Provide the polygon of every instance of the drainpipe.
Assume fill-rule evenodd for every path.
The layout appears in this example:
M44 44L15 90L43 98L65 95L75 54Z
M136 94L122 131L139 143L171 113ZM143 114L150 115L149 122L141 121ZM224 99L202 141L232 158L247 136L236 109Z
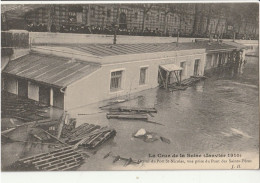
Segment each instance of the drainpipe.
M53 106L53 88L50 88L50 106Z

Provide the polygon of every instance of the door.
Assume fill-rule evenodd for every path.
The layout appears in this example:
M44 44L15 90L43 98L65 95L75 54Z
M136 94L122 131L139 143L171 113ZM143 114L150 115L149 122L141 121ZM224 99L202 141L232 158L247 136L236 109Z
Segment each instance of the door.
M199 69L200 59L196 59L194 65L194 76L198 75L199 73Z
M18 96L27 98L28 96L28 82L25 80L18 80Z
M40 86L39 89L39 102L47 105L50 105L50 88L44 86Z
M127 25L126 14L125 13L121 13L119 19L119 28L122 29L127 29Z

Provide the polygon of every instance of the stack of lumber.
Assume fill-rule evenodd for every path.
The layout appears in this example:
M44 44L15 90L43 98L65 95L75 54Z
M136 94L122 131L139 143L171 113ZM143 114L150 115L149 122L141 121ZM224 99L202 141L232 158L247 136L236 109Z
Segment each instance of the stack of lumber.
M199 81L203 79L205 79L205 77L203 76L193 76L189 78L182 81L181 84L185 86L190 86Z
M1 103L1 107L2 117L10 117L15 118L21 120L25 122L36 120L40 120L48 118L45 115L46 111L45 110L47 106L40 104L37 102L30 99L23 98L21 97L17 97L16 95L3 92L2 94Z
M157 113L157 110L154 108L150 108L132 107L126 107L122 106L120 107L110 108L109 111L109 113L107 113L107 117L108 119L112 118L119 119L126 119L143 120L148 120L148 114L153 117L151 113Z
M83 124L71 131L69 135L67 135L68 139L67 138L67 143L72 144L76 144L75 147L82 146L86 148L92 149L102 144L109 139L115 136L116 135L116 131L107 127L102 127L102 129L99 125L87 124L89 123L85 123Z
M65 147L48 153L44 153L33 156L18 160L16 167L17 167L24 171L25 170L36 170L43 171L41 170L50 171L60 171L71 170L76 168L80 166L84 159L85 158L80 152L76 151L71 147Z
M205 76L190 76L192 77L183 80L180 85L176 83L171 83L173 84L168 85L168 88L172 89L170 90L172 91L181 90L185 90L190 86L191 86L196 83L203 79L207 79L206 78Z

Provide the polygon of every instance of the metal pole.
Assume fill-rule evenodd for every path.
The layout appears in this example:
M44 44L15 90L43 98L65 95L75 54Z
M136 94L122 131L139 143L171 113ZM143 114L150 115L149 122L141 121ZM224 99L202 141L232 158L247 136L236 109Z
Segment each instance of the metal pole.
M177 44L176 44L178 47L179 39L179 30L177 33Z
M116 44L116 40L118 39L116 39L117 33L117 26L115 24L114 31L114 35L113 44Z

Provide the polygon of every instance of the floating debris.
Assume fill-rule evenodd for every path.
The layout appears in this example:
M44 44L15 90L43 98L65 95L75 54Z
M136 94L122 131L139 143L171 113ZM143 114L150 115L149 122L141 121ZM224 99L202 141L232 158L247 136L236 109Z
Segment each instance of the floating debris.
M110 156L111 152L108 153L102 158L105 159Z
M74 148L77 148L78 146L82 146L86 148L92 149L102 144L109 139L115 136L116 135L116 131L107 127L102 127L102 129L99 125L87 124L89 123L85 123L74 129L67 135L67 139L66 142L68 142L70 144L74 144Z
M32 170L41 171L60 171L71 170L76 168L80 166L85 158L85 157L82 152L81 154L80 152L75 150L71 147L64 147L66 148L61 148L57 150L46 153L40 154L22 159L18 160L13 166L17 169L22 171L29 170L34 171Z
M143 162L143 160L135 160L130 157L131 158L125 158L118 155L116 156L114 156L113 164L114 163L115 163L120 160L126 161L125 162L124 166L127 166L131 164L139 164Z
M133 137L141 139L145 142L152 142L156 141L160 138L161 141L169 144L172 142L170 140L157 134L158 133L150 132L146 131L146 130L142 128L138 130L133 136Z

